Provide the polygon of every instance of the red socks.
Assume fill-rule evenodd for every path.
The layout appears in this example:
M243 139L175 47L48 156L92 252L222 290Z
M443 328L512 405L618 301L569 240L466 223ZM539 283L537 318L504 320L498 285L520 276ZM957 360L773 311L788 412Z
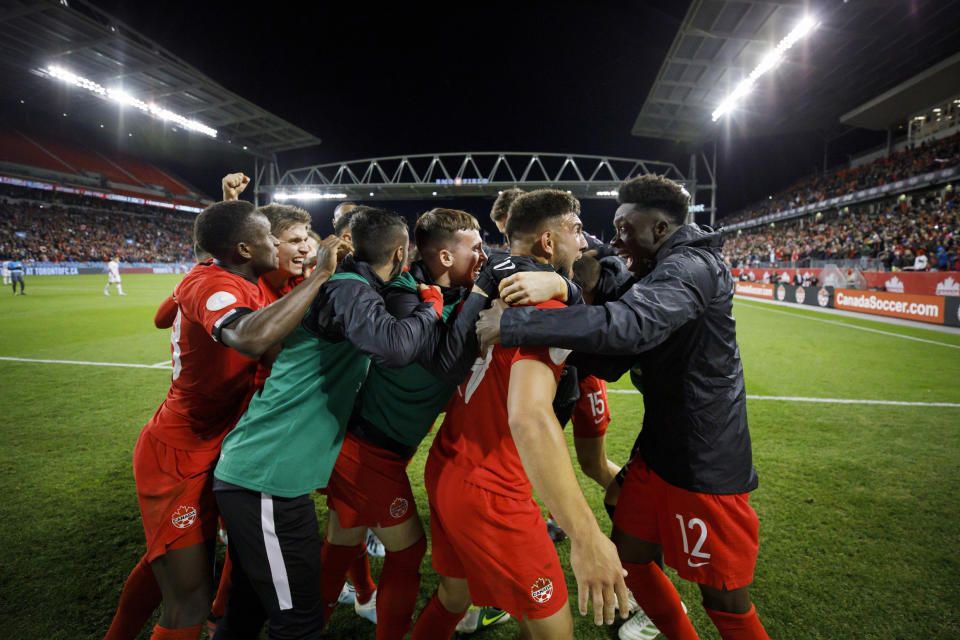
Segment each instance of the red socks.
M420 614L414 627L410 640L449 640L452 636L458 623L463 617L465 612L456 613L448 611L440 602L435 592L431 599Z
M426 537L421 537L418 541L406 549L396 552L387 551L379 584L379 593L377 599L377 640L400 640L407 632L411 624L420 582L419 568L427 547Z
M151 640L199 640L203 625L197 625L185 628L169 629L156 625L151 636Z
M366 543L362 543L358 554L354 560L350 565L347 573L356 590L357 601L361 604L367 603L373 595L377 588L377 584L373 580L371 576L367 551Z
M162 599L161 593L152 569L144 556L130 573L124 585L116 613L104 640L134 640L140 632L152 614L160 604Z
M669 579L654 562L639 564L623 562L623 568L629 572L625 580L637 601L663 635L671 640L698 640L698 636L688 617L684 612L678 592Z
M343 546L332 544L325 540L322 547L321 556L321 599L324 605L324 611L325 621L329 619L336 604L344 583L348 567L356 560L358 552L362 549L362 545Z
M214 619L224 616L232 582L231 577L232 564L229 552L225 554L224 563L215 599L211 607L211 615Z
M769 640L769 637L757 616L755 607L752 603L749 612L742 614L737 614L712 610L705 607L705 610L719 631L721 636L725 640Z

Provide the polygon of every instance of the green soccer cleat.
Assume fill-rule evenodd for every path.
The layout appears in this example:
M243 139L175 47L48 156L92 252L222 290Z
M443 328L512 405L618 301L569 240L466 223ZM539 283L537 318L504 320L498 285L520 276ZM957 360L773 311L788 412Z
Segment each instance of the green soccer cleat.
M510 614L503 610L492 607L482 607L472 606L458 624L455 630L460 633L473 633L483 628L497 625L505 623L510 620Z

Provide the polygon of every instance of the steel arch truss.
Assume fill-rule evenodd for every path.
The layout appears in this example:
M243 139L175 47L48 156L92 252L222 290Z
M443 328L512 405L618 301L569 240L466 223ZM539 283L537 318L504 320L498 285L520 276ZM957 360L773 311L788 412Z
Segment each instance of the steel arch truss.
M548 153L504 152L466 152L410 155L362 159L292 169L283 173L276 185L262 185L260 190L290 197L309 194L317 198L337 198L357 200L397 200L448 197L495 196L501 191L515 186L524 189L553 188L567 190L579 198L614 198L616 189L626 179L640 174L657 173L682 183L690 189L694 186L673 164L659 161L601 156Z

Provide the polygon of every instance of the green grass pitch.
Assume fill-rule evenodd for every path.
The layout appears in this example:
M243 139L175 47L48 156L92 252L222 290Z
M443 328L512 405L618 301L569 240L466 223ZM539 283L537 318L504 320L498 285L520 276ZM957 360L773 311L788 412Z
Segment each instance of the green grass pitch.
M815 639L873 639L960 638L960 408L791 402L758 399L747 402L760 485L750 500L760 517L760 550L752 596L772 638ZM165 396L170 370L0 361L0 623L0 639L101 638L109 624L124 580L144 550L131 467L131 454L138 432ZM748 393L754 395L960 403L960 336L739 301L735 307ZM152 318L157 305L170 293L179 276L125 275L126 298L102 296L106 276L27 277L27 297L0 288L0 357L154 364L169 359L169 332L153 329ZM640 395L611 393L613 419L608 436L609 456L624 463L641 422L643 407ZM329 638L374 638L374 627L343 607L332 620ZM696 587L674 578L701 638L719 637L700 606ZM581 475L581 483L603 529L609 527L599 488ZM577 638L614 638L616 629L598 628L574 612ZM437 583L426 556L419 605L423 606ZM490 639L515 638L518 627L513 623L480 632ZM415 486L421 486L426 445L409 468ZM427 515L422 487L418 494L421 517ZM569 541L559 548L568 567ZM630 389L625 379L611 387Z

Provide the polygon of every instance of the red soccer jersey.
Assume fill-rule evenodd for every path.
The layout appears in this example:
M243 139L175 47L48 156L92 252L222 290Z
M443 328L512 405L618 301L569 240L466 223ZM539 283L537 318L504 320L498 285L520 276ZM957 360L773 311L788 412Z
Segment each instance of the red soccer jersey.
M469 376L459 387L448 405L444 421L434 441L434 453L442 459L444 465L451 464L461 468L468 481L480 487L505 496L520 499L530 499L532 489L513 439L508 422L507 401L511 368L514 362L524 359L540 360L549 366L558 380L569 351L546 347L524 348L505 348L497 344L482 360L478 359ZM553 300L537 305L538 308L563 308L564 304Z
M282 288L278 290L272 287L263 275L257 283L261 293L262 306L266 306L278 300L291 291L293 287L303 281L303 277L297 277L288 279ZM264 385L271 371L272 367L273 357L266 355L259 360L255 375L254 384L254 389L261 389Z
M257 310L264 304L258 286L207 261L198 265L188 273L176 288L175 295L179 308L171 333L171 345L173 365L172 382L166 398L146 427L153 436L171 446L182 449L209 449L219 447L223 437L235 424L246 407L252 386L258 360L248 358L217 342L213 337L215 330L243 309Z

